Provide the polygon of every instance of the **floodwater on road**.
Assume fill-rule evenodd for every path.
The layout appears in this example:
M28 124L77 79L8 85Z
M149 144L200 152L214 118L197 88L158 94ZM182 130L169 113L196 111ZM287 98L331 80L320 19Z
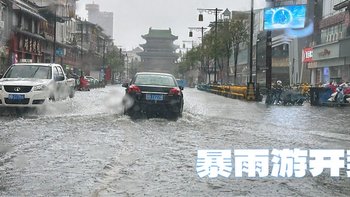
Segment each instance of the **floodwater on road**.
M196 171L197 150L206 149L281 149L285 148L316 149L350 149L350 108L331 108L304 106L267 106L261 103L246 102L227 98L192 89L185 89L184 93L185 101L183 117L175 121L159 118L133 120L122 114L121 100L125 90L119 86L108 86L102 89L95 89L89 92L77 92L75 98L57 102L49 103L47 107L36 113L27 113L20 116L6 112L0 112L0 196L179 196L316 196L350 196L350 178L346 177L346 171L342 171L340 177L331 177L326 170L321 176L313 177L309 174L302 178L237 178L232 175L228 178L199 178Z

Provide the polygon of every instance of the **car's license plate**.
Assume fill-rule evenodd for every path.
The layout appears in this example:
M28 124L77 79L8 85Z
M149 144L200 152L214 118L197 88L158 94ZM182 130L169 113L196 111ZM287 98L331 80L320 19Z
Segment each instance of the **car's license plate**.
M146 100L158 101L162 101L163 99L163 95L155 94L146 94Z
M11 100L21 100L25 99L25 95L21 94L9 94L9 97L7 97Z

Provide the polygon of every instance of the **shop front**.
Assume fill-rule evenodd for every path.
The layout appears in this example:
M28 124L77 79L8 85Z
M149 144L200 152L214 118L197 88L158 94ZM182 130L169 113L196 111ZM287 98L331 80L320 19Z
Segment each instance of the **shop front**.
M36 63L43 62L42 44L45 39L43 37L39 35L21 31L16 32L16 38L14 44L14 51L13 49L14 56L13 63L23 62L27 62Z
M315 64L308 68L312 68L312 74L317 76L312 77L314 83L327 83L335 81L335 82L339 83L343 81L349 81L350 64L346 61L347 59L346 57L341 55L341 45L339 41L332 43L321 45L315 47L313 53L313 59Z

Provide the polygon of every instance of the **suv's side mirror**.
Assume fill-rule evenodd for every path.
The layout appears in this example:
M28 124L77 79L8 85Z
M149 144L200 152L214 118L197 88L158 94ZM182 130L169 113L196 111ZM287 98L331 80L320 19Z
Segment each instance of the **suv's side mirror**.
M62 81L66 78L63 76L56 76L55 79L55 81Z
M179 86L180 90L184 90L184 87L183 86Z
M124 83L123 82L122 87L126 88L130 85L128 83Z

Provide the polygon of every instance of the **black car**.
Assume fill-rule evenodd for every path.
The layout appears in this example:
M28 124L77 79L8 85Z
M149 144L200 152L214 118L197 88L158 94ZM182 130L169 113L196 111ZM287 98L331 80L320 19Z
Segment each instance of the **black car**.
M123 85L126 89L126 93L123 101L125 110L125 114L132 116L143 113L150 114L157 114L172 115L178 117L182 115L184 101L183 98L183 92L182 94L183 87L179 87L176 80L174 76L170 74L160 73L146 72L142 72L136 74L131 81L130 84L124 83Z

